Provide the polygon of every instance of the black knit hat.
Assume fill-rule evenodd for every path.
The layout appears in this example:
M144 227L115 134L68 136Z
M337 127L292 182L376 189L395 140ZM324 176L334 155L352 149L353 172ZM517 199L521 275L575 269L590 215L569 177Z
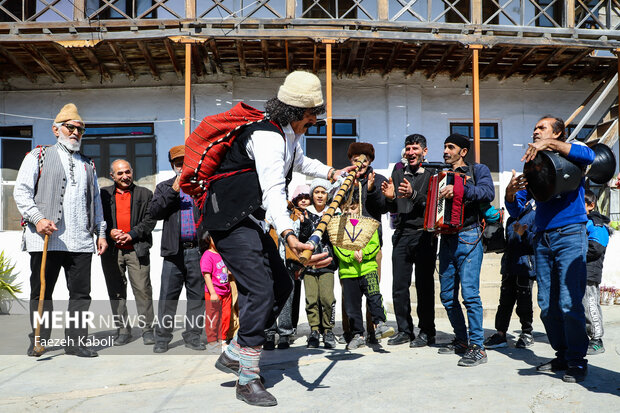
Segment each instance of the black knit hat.
M444 144L451 143L456 145L463 149L463 148L469 150L470 148L470 139L465 136L461 134L455 133L454 133L450 135L445 139Z

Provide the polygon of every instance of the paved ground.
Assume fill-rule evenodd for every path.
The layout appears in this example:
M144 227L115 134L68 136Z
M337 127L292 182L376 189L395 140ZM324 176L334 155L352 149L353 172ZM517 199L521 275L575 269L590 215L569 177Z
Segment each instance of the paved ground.
M554 355L547 342L540 321L535 322L535 344L531 349L522 350L511 347L497 351L489 350L489 363L475 368L458 368L456 355L438 355L436 348L410 349L406 346L365 348L353 353L345 351L342 345L336 350L307 350L304 338L299 338L290 350L266 352L261 367L267 386L278 399L280 405L270 410L287 412L366 411L408 411L585 412L620 412L620 306L604 307L606 353L590 357L590 375L582 384L565 384L559 375L537 373L533 367ZM178 346L163 355L121 355L118 348L102 349L97 359L84 359L65 355L59 348L38 359L19 355L0 355L0 412L20 412L44 409L48 411L106 412L113 411L148 412L157 411L250 412L265 409L251 408L236 400L232 376L217 371L213 366L217 356L212 352L199 354ZM19 345L25 350L26 338L2 335L0 349ZM441 342L450 341L448 319L437 319ZM17 318L3 315L0 319L1 331L15 331ZM125 347L124 352L141 353L143 345L139 339ZM486 336L492 333L493 320L485 320ZM517 327L517 319L511 325Z

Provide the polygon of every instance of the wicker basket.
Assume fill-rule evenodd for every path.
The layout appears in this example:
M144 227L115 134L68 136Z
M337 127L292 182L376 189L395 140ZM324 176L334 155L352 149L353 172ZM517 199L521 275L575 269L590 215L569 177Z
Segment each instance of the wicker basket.
M344 214L333 216L327 227L328 234L331 242L334 246L345 249L355 251L362 250L369 242L373 234L379 226L380 222L374 219L356 214L352 214L344 213ZM361 195L360 198L359 211L362 211L361 206Z

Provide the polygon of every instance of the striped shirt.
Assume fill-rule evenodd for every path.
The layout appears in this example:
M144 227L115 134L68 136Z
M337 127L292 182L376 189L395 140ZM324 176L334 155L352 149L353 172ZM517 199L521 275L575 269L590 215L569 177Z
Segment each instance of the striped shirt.
M57 143L58 152L67 180L63 204L62 217L57 224L58 230L52 233L49 240L48 251L86 252L91 253L97 251L93 236L88 229L88 216L86 202L86 191L87 179L86 164L78 153L70 153L62 144ZM23 161L17 176L14 192L15 201L20 212L26 220L40 214L34 200L34 189L39 172L38 159L32 152L27 154ZM29 252L38 252L43 251L44 237L36 232L35 224L29 223L24 230L25 249ZM94 189L95 199L95 227L99 237L105 238L106 223L103 217L102 205L95 172ZM58 188L50 188L50 190L58 190ZM39 188L40 191L48 188Z

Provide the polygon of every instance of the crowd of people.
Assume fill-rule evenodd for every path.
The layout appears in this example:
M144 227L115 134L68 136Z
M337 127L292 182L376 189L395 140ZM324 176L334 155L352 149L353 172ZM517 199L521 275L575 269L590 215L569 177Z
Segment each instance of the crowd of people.
M564 382L581 382L587 375L586 355L604 352L602 315L597 299L604 256L609 237L608 219L596 211L596 196L583 186L540 203L533 200L525 176L514 173L503 197L509 216L506 227L506 247L501 266L501 290L494 334L484 340L483 307L479 290L483 254L482 235L485 210L496 195L489 167L464 161L471 148L469 137L453 133L444 140L444 168L465 177L465 185L445 185L438 197L463 202L463 222L456 232L440 236L423 228L430 179L438 170L423 164L429 157L427 139L419 133L405 137L403 155L388 179L373 171L374 149L370 143L354 142L347 150L351 166L338 170L303 155L301 137L325 110L320 82L315 75L300 71L291 73L265 108L269 119L244 128L226 154L218 170L224 177L212 183L201 210L180 185L185 145L172 147L167 157L176 176L158 184L154 193L134 183L132 166L124 159L113 160L109 170L114 185L99 189L93 162L79 152L84 124L74 104L64 106L51 126L58 143L36 148L26 156L17 176L14 197L24 221L24 247L31 259L30 311L36 313L41 288L39 275L44 248L47 252L45 310L50 312L53 289L63 267L70 295L69 310L78 313L88 310L90 299L90 271L93 252L99 253L113 313L120 319L114 345L128 344L133 336L127 320L127 279L131 285L139 314L148 321L141 332L143 345L152 345L155 353L167 352L174 330L152 322L155 316L150 275L151 234L158 219L163 221L161 252L163 263L157 316L161 319L174 316L184 286L187 299L186 316L191 319L205 314L217 323L206 331L207 342L222 342L222 352L216 363L217 369L237 375L236 397L252 405L271 406L278 402L262 385L259 363L262 350L287 350L296 337L303 282L309 331L306 347L332 349L343 343L349 351L388 338L387 346L407 344L414 348L436 345L434 272L440 283L440 298L453 329L454 339L438 348L440 354L459 354L458 366L472 367L488 362L487 349L507 346L508 327L514 304L522 326L516 348L528 348L534 344L532 286L536 280L541 317L556 358L539 366L538 370L565 371ZM364 247L356 251L332 244L326 233L316 241L313 235L342 177L355 169L356 175L349 200L338 213L359 215L381 221L382 214L392 214L392 297L396 329L389 324L380 289L383 231L381 224ZM593 162L594 152L581 142L567 143L563 120L546 114L538 121L522 162L530 161L542 150L554 151L583 167ZM66 329L66 354L95 358L96 352L79 341L89 334L86 328ZM52 331L32 325L28 355L39 356ZM201 328L189 324L182 335L186 347L198 351L206 349ZM336 303L334 284L337 276L342 287L342 335L335 335ZM287 195L293 170L314 178ZM410 290L414 273L419 333L414 330ZM304 268L289 259L288 252L298 255L309 249L314 251ZM363 155L365 160L360 169L353 166ZM243 174L228 173L250 166ZM458 299L464 300L466 319ZM362 297L366 297L366 312L362 307Z

